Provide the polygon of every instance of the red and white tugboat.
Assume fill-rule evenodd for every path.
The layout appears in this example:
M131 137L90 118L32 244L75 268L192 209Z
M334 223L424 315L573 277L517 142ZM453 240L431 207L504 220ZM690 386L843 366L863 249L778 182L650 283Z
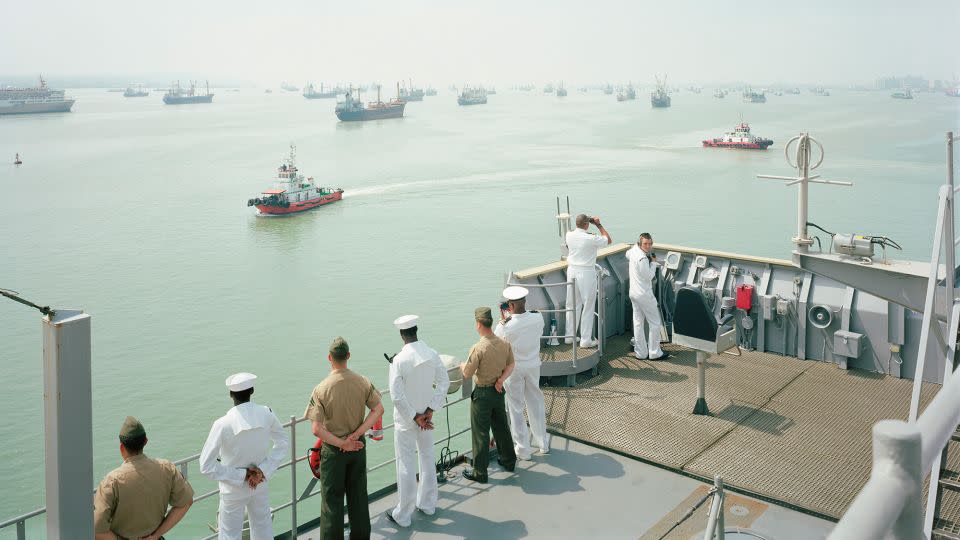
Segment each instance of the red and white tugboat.
M741 122L733 131L726 134L722 137L702 141L704 147L720 147L746 149L755 149L764 150L773 144L773 140L762 138L751 134L749 124L745 122Z
M278 167L278 177L274 188L263 191L259 197L248 200L248 206L255 206L260 214L279 215L296 213L341 200L343 192L341 188L320 187L316 186L312 177L304 178L295 165L295 147L291 145L290 155L286 163Z

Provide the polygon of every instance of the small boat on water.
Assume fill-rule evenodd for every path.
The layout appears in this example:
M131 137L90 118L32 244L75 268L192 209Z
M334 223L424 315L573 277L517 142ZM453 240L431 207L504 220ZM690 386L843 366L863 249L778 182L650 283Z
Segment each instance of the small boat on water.
M722 137L702 141L703 147L715 147L745 149L750 149L765 150L773 144L773 140L763 138L753 135L750 130L749 123L742 122L731 131Z
M19 153L16 153L14 163L14 165L21 165L22 163L22 161L19 155Z
M713 97L718 98L725 98L727 94L727 91L723 89L718 89L714 92Z
M631 83L627 87L621 88L617 95L617 101L621 102L629 100L636 100L636 92Z
M902 90L896 91L891 94L891 98L898 99L913 99L913 95L911 89L906 89Z
M303 178L295 164L295 146L291 145L290 154L286 162L278 168L278 177L273 188L265 190L258 197L248 200L247 205L256 207L261 215L283 215L301 212L338 201L342 199L343 190L339 188L321 187L316 186L312 177Z
M560 83L556 90L556 93L557 97L566 97L568 93L566 88L564 87L563 83Z
M464 106L482 104L487 104L487 92L483 87L477 88L472 88L466 85L458 97L457 101L459 105Z

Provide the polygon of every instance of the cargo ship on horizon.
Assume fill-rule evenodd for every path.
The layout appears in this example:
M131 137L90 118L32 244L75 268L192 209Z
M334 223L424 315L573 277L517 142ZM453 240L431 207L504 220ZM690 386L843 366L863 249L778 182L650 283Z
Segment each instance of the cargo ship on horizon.
M325 90L322 82L318 92L312 83L311 83L304 86L303 97L307 99L326 99L335 98L345 90L339 87Z
M385 103L380 98L380 86L377 86L377 101L364 105L359 98L354 98L352 87L345 96L344 101L338 102L335 108L335 113L340 121L363 121L394 118L399 118L403 116L405 106L407 102L396 98Z
M196 88L195 82L191 81L189 89L184 90L177 81L167 92L163 98L163 102L168 105L203 103L211 103L214 96L209 90L209 82L206 83L206 90L205 94L198 94Z
M662 82L658 77L656 80L657 85L655 90L651 94L651 105L655 108L666 108L671 106L671 98L667 90L666 83L666 75Z
M27 88L23 87L17 88L12 87L0 88L0 115L11 114L26 114L64 112L69 112L76 100L65 97L65 90L54 90L49 88L41 75L39 81L39 86L34 88Z

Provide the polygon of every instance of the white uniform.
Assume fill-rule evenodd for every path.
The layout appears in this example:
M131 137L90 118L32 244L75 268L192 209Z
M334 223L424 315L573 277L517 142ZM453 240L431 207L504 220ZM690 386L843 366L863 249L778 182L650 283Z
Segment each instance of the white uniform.
M438 411L443 407L450 382L447 372L437 352L421 341L406 344L392 361L389 371L389 386L394 409L396 468L399 499L398 504L391 512L398 525L406 527L410 525L415 506L429 514L434 512L437 502L436 464L433 431L420 429L414 420L415 415L425 412L427 408ZM417 460L415 453L419 453L419 467L420 477L419 490L416 486Z
M662 321L656 299L654 294L652 281L656 273L657 265L649 259L646 253L638 246L634 245L625 254L628 261L630 283L629 288L629 296L633 309L634 351L638 358L649 358L654 359L664 355L660 346L660 336ZM648 340L644 335L644 321L649 325Z
M247 401L232 408L225 415L214 422L200 455L200 472L206 476L219 482L220 498L218 525L220 540L241 540L244 513L246 509L250 524L251 540L266 540L274 538L269 503L268 481L287 454L289 445L288 435L273 412L268 407ZM253 490L245 482L246 469L249 465L259 467L266 480Z
M567 311L565 335L576 335L575 324L578 319L580 323L580 330L581 346L588 346L593 344L594 309L597 293L597 277L595 267L598 248L608 245L606 237L589 233L582 229L577 228L567 233L565 239L569 250L567 259L568 267L567 279L576 279L577 290L575 311ZM567 309L574 307L574 300L573 287L569 286L567 291L566 304Z
M532 432L533 442L543 454L549 451L549 440L546 431L545 408L544 397L539 387L540 369L540 342L544 327L544 319L540 313L525 312L518 315L512 315L506 325L501 321L494 330L494 334L510 343L514 354L515 364L513 372L505 381L506 398L510 419L510 426L517 456L522 459L528 459L532 452L530 439ZM524 416L525 409L530 425L529 431Z

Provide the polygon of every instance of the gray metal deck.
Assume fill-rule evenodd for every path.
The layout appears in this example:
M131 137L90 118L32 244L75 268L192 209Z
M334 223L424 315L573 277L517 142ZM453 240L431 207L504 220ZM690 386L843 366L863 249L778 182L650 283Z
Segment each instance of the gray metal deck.
M560 437L554 437L550 454L519 462L517 472L510 474L492 465L489 484L475 484L457 476L440 486L439 507L432 518L416 513L411 528L399 529L384 517L383 513L397 503L395 493L371 503L372 538L466 539L572 538L637 539L658 538L708 487L699 481L629 458ZM766 537L777 540L804 540L824 538L833 523L729 492L726 507L727 527L739 526L770 534ZM675 540L690 538L690 532L704 531L706 524L705 504L700 511L667 538ZM300 534L299 540L319 540L318 532Z
M707 373L707 399L712 416L692 416L697 381L695 353L665 345L675 356L663 362L639 361L626 356L630 344L625 336L609 339L597 377L571 388L544 388L550 430L703 478L721 475L727 485L834 519L840 516L867 480L871 464L871 425L886 418L907 418L912 381L860 370L841 370L834 364L766 353L745 352L739 357L726 354L710 358ZM925 384L921 401L924 405L934 396L940 385Z

